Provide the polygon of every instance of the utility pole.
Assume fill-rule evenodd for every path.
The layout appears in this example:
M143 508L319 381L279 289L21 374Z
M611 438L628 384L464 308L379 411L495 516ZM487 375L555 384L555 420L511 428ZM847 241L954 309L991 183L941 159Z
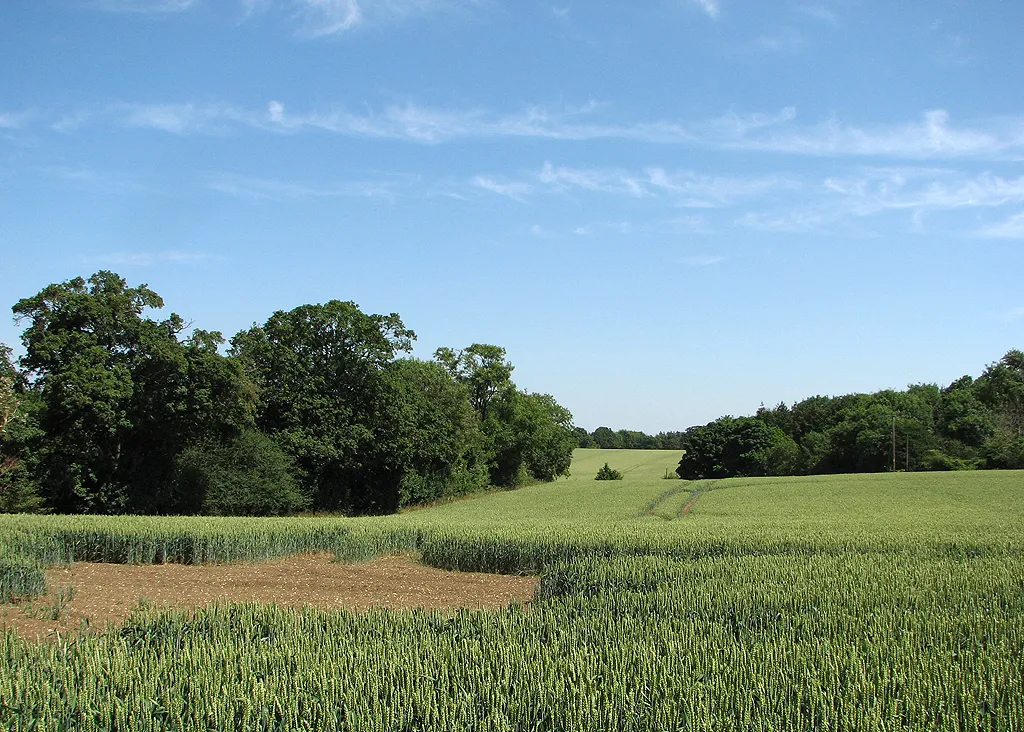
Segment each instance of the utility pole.
M892 418L892 472L895 473L896 471L896 419L895 414Z

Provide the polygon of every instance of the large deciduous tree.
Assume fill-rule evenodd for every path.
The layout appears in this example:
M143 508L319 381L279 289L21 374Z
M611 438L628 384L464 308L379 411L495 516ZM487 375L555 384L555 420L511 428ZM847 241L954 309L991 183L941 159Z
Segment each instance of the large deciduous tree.
M393 389L389 412L396 425L398 452L395 459L402 472L396 508L464 494L486 485L488 478L484 439L479 420L470 402L467 387L453 378L441 364L413 359L399 359L390 366L387 373Z
M506 353L505 349L496 345L474 343L465 349L455 350L446 347L438 348L433 357L458 381L467 386L470 402L482 419L486 421L491 403L504 392L513 387L511 377L514 366L505 358Z
M997 362L989 365L973 386L976 394L996 412L1000 427L1010 432L1014 438L1024 438L1024 352L1014 349L1009 351Z
M529 479L552 480L559 475L568 475L573 449L579 444L573 430L571 414L548 394L531 394L517 390L510 377L514 367L505 357L505 348L486 344L473 344L461 351L442 347L435 352L435 358L453 378L467 388L470 402L477 413L485 441L491 483L498 486L513 487Z
M796 443L777 426L767 424L759 418L725 416L706 425L692 428L686 432L684 446L685 452L676 471L683 479L701 479L779 475L793 472L799 451Z
M237 433L249 420L251 392L237 367L216 351L221 335L197 330L185 343L177 339L185 324L176 313L161 322L146 316L147 311L163 308L163 300L147 286L129 287L124 279L109 271L98 272L87 280L80 278L49 286L12 307L18 321L29 321L22 338L26 353L20 361L41 401L38 419L40 438L34 447L38 485L49 507L60 512L122 512L175 513L195 510L193 498L174 495L170 487L173 459L191 442L207 438L225 439Z
M397 457L402 437L395 421L391 418L393 389L385 373L398 352L409 352L415 333L404 326L398 315L367 315L355 303L333 300L325 304L305 305L286 311L277 311L262 325L256 325L233 336L230 353L242 362L259 389L258 426L277 440L293 458L317 509L378 513L394 510L404 469Z

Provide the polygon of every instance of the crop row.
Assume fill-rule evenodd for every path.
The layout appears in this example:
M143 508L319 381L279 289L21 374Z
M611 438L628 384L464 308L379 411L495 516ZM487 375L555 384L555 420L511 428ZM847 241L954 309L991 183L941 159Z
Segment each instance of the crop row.
M848 555L809 557L725 557L688 561L642 557L567 562L547 568L535 604L496 612L334 612L245 605L137 615L116 632L32 645L8 636L0 640L2 721L8 729L145 730L237 729L242 730L762 730L1015 729L1024 718L1024 599L1020 559L935 559Z

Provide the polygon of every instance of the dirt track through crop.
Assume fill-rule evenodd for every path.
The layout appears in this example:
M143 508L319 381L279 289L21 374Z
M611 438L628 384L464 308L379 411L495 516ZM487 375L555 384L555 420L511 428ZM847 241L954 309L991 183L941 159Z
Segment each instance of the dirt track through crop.
M690 499L685 505L680 512L679 517L682 518L688 515L696 503L703 493L703 490L698 490L693 493Z

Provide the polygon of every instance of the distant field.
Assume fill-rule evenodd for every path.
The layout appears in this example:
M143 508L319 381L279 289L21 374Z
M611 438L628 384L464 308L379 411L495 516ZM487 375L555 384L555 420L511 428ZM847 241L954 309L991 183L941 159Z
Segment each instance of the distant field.
M664 477L679 461L679 452L579 450L567 479L387 517L356 519L264 519L0 517L0 574L12 595L38 593L32 579L42 565L72 559L130 562L238 562L317 549L351 562L390 552L411 552L434 567L539 574L538 594L529 609L426 611L292 609L252 604L165 611L138 609L123 627L38 644L0 636L0 722L10 729L679 730L1024 730L1024 472L989 472L828 476L688 482ZM592 479L604 462L625 474L621 482Z

